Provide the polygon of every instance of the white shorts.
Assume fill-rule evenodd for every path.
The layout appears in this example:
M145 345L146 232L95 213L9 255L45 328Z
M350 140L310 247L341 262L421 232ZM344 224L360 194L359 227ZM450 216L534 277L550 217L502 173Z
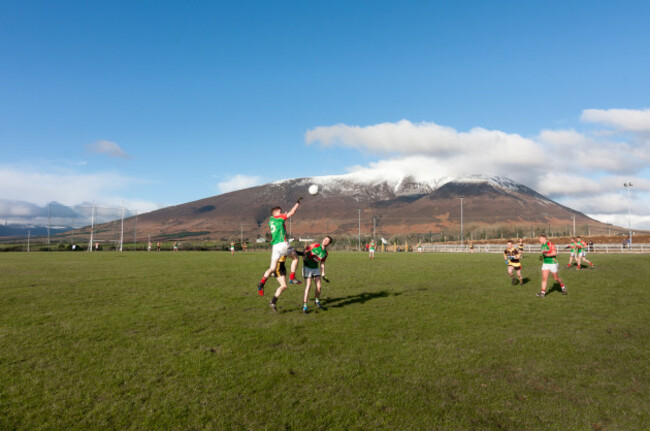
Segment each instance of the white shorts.
M230 251L234 251L235 249L236 248L232 247L231 246Z
M320 266L317 268L311 268L303 266L302 271L303 278L308 279L306 278L311 278L320 277L321 275L320 270Z
M578 257L577 256L575 252L571 252L571 253L570 257L574 258Z
M583 249L580 253L579 251L579 257L581 257L581 258L586 256L586 253Z
M544 263L542 266L542 271L546 270L550 270L551 273L558 273L558 264L556 263L551 264L547 263Z
M272 260L278 260L282 257L290 255L293 251L293 249L289 244L288 242L281 242L283 243L278 243L273 245L272 248Z

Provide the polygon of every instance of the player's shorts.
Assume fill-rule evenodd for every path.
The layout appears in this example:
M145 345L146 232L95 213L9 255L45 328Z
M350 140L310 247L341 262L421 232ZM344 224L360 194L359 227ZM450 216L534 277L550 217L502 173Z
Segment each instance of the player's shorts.
M311 268L304 266L303 265L302 272L303 278L311 278L320 277L321 275L320 270L320 266L316 268Z
M542 266L542 271L546 270L550 270L551 273L558 273L558 264L556 263L551 264L547 263L543 263Z
M231 246L230 251L235 251L235 249L236 248L232 247Z
M579 252L578 254L579 258L580 256L581 258L586 256L586 252L587 251L583 250Z
M280 261L282 262L278 262L274 270L271 274L271 276L276 277L286 276L286 270L285 261Z
M508 264L509 267L512 267L517 270L521 270L521 262L511 262L511 260Z
M422 251L422 247L418 247L417 249L419 253L420 252Z
M571 253L570 257L575 258L577 257L577 254L575 252L571 252Z
M369 249L370 254L371 253L374 253L375 251L375 249Z
M293 247L290 246L288 242L281 242L283 243L278 243L273 245L272 250L272 260L277 260L284 256L288 256L289 255L294 251Z

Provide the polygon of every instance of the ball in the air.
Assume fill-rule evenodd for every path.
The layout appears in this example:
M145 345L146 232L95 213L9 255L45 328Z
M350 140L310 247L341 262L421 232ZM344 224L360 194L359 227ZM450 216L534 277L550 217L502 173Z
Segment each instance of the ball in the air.
M314 184L310 186L308 190L310 195L316 195L319 193L319 189L317 185Z

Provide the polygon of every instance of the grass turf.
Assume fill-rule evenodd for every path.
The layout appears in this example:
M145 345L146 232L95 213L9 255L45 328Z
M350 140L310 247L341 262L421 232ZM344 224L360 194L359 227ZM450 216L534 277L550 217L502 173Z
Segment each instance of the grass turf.
M511 286L500 254L379 254L373 263L363 254L332 252L327 271L333 282L323 286L327 310L301 314L302 286L291 286L278 303L281 312L274 314L266 304L278 283L269 279L265 298L258 297L255 286L270 257L267 253L143 253L5 253L0 256L0 429L529 429L647 429L650 425L650 315L648 304L650 256L591 255L596 270L560 270L570 294L564 297L555 289L544 299L534 297L540 285L539 261L532 255L524 259L525 286Z

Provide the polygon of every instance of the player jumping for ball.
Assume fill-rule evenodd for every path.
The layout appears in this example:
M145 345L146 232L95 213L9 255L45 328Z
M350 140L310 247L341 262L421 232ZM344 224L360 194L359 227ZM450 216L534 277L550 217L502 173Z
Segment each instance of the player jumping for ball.
M521 253L518 247L514 247L513 242L511 240L507 242L507 247L504 252L504 258L508 267L508 273L511 278L511 284L513 285L517 284L517 279L518 277L519 283L523 285L523 280L521 272ZM515 276L515 270L517 278Z
M315 293L315 303L318 308L325 310L320 301L321 289L321 278L328 282L330 281L325 277L325 262L328 256L327 248L332 242L331 236L325 236L321 243L313 243L306 247L303 253L303 276L305 279L305 286L303 302L303 313L308 313L308 301L311 285L313 280L316 286Z
M269 303L269 305L272 310L277 312L277 302L281 294L285 291L287 287L286 278L286 270L285 263L287 257L283 256L279 258L275 268L270 275L277 278L279 285L273 297Z
M302 282L295 279L295 273L298 262L298 257L295 251L289 244L285 225L285 221L293 216L297 210L303 198L301 196L289 212L283 214L280 206L272 208L269 222L272 238L271 242L272 250L271 262L270 266L266 271L258 284L258 291L259 295L264 295L264 287L268 278L275 269L280 258L284 256L292 257L291 271L289 284L299 284Z
M552 274L555 281L559 282L563 295L567 294L565 285L562 280L558 275L558 271L557 250L554 244L550 242L545 234L539 236L539 241L541 245L542 254L541 259L543 263L542 266L542 272L541 291L536 296L543 298L545 297L549 273Z

